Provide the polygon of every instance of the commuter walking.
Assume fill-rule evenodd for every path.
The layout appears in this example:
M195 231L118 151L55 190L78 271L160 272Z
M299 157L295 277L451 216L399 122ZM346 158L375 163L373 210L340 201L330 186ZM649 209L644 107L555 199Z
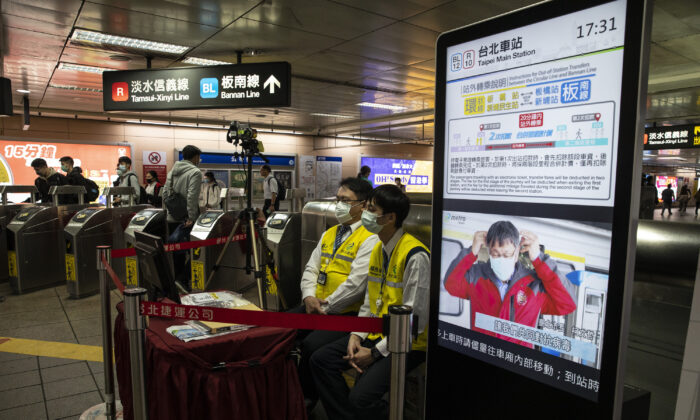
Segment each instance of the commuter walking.
M697 216L700 209L700 187L697 192L696 192L694 196L695 202L695 207L696 205L695 211L695 215Z
M46 160L40 158L36 158L30 163L37 176L35 181L35 185L38 191L38 202L44 203L48 203L52 202L52 197L49 193L50 187L57 186L70 185L69 179L65 176L57 172L52 168L48 167ZM59 204L68 204L77 203L77 198L72 196L64 195L59 198Z
M279 188L278 181L271 175L271 167L268 165L263 165L260 170L260 174L264 179L263 184L264 200L263 213L266 218L274 211L279 211L279 202L278 198Z
M671 188L672 184L668 183L666 189L662 191L662 197L663 206L661 215L663 216L664 212L668 208L669 215L672 215L672 204L675 198L675 193Z
M137 174L132 169L132 162L130 158L126 156L122 156L118 158L117 174L120 176L115 184L119 187L131 187L134 191L134 203L141 203L141 186L140 186ZM113 203L117 205L129 205L129 195L123 195L114 198Z
M204 211L210 209L221 209L221 187L218 183L213 172L207 171L204 175L204 180L199 197L199 203L200 211Z
M653 219L654 210L658 201L658 190L652 183L650 177L643 177L642 186L640 197L640 202L639 217L642 219Z
M400 177L396 177L395 180L395 185L404 193L406 193L406 186L404 183L403 185Z
M162 207L162 197L160 196L161 190L163 186L159 181L157 171L151 170L146 173L145 180L146 184L145 184L144 188L147 195L147 203L152 205L155 207Z
M176 162L167 177L163 190L163 198L167 211L167 220L170 234L168 240L171 244L190 240L189 236L193 226L199 215L199 205L198 201L202 182L202 174L198 167L200 160L201 150L195 146L189 145L182 150L183 160ZM187 280L189 276L189 263L186 258L189 254L185 251L173 252L173 264L176 278L186 289L191 290L191 285Z
M681 189L678 196L679 206L679 212L682 213L686 213L688 203L691 197L691 193L689 188L688 188L687 184L684 184Z

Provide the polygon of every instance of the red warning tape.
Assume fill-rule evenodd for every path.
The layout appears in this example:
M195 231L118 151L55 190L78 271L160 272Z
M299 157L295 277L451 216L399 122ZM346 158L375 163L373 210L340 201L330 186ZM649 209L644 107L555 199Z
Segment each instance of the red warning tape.
M382 329L383 323L382 318L357 317L334 315L302 314L278 312L258 311L182 305L145 301L141 303L141 315L175 319L182 319L274 327L298 329L380 333Z
M101 258L102 263L106 268L106 270L111 278L113 282L119 291L123 293L123 292L125 288L124 286L119 279L117 275L108 263L104 255Z
M168 244L164 244L164 248L166 252L169 252L181 250L186 250L201 247L224 244L229 236L220 237L204 240ZM136 252L134 248L127 248L123 249L115 249L111 251L111 258L121 258L129 256L135 256ZM232 242L241 241L246 239L246 234L238 234L233 236Z

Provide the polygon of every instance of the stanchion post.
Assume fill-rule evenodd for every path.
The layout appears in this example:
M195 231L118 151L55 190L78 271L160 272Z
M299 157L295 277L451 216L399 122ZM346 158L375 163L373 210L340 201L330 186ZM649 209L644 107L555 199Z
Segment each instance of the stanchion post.
M389 325L388 348L391 354L391 366L390 407L389 420L403 420L406 367L407 354L410 350L411 342L411 325L412 307L405 305L393 305L388 308L389 316Z
M131 288L124 290L125 306L125 321L129 336L130 362L133 407L134 411L134 418L137 420L148 420L148 410L146 394L145 365L145 354L144 350L145 338L145 319L140 312L141 302L144 300L147 290L142 288Z
M105 414L108 419L113 420L116 414L113 369L113 348L111 322L111 310L110 285L105 264L103 262L103 257L109 265L111 262L111 246L98 246L96 251L97 257L97 263L100 285L103 341L103 360L105 387Z

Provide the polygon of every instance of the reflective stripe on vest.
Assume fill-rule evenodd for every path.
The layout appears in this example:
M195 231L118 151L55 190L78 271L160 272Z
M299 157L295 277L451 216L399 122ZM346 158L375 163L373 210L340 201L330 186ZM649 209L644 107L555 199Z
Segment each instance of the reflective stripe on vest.
M362 243L373 234L368 231L362 226L358 227L340 246L337 250L334 257L333 250L335 240L339 225L337 225L332 228L327 230L321 240L321 259L320 272L326 272L326 281L324 285L317 283L316 293L316 297L320 299L325 299L333 293L347 278L350 273L352 264ZM343 309L343 312L358 311L363 302L358 302Z
M403 305L403 291L404 285L403 278L407 256L416 248L420 248L429 254L428 250L419 240L405 232L396 245L390 258L383 289L382 287L383 257L382 241L378 242L373 250L370 259L368 288L371 317L381 317L387 314L389 305ZM418 350L425 351L427 347L427 327L412 344L412 350ZM384 336L378 333L372 333L367 338L373 340ZM381 291L382 307L378 310L376 303Z

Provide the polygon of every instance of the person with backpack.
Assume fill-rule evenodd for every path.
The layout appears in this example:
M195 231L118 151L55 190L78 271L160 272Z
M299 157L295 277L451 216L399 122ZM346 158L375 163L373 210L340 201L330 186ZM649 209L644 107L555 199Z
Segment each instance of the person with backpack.
M61 166L61 170L65 172L70 185L78 186L82 186L86 189L85 199L85 203L89 203L95 201L99 196L99 186L93 181L87 178L82 175L82 168L78 166L74 166L74 160L69 156L64 156L59 159Z
M271 168L268 164L261 166L260 174L264 179L263 183L264 203L262 211L266 218L274 211L279 211L279 201L284 198L280 196L280 184L276 178L275 179L271 173ZM283 185L281 189L284 189Z
M195 146L189 145L183 148L182 153L183 160L176 162L167 176L162 195L167 211L167 218L169 235L168 242L173 243L189 241L191 231L199 215L199 199L202 183L202 174L198 167L200 162L201 150ZM176 280L189 290L191 285L189 281L190 272L187 259L188 253L184 251L173 252L173 264Z
M131 169L132 165L132 162L130 158L126 156L121 156L118 160L117 174L119 175L118 181L116 186L123 187L131 187L134 191L134 204L144 204L146 199L145 190L143 195L142 192L143 188L140 186L137 174ZM123 195L114 198L113 203L116 205L120 205L124 202L124 205L129 205L129 195Z
M35 183L38 193L37 202L46 203L51 203L54 199L49 193L51 186L57 186L70 185L69 181L67 177L57 172L52 168L48 166L47 162L42 158L36 158L30 163L37 176ZM78 202L77 197L72 195L61 195L59 198L59 204L74 204Z

